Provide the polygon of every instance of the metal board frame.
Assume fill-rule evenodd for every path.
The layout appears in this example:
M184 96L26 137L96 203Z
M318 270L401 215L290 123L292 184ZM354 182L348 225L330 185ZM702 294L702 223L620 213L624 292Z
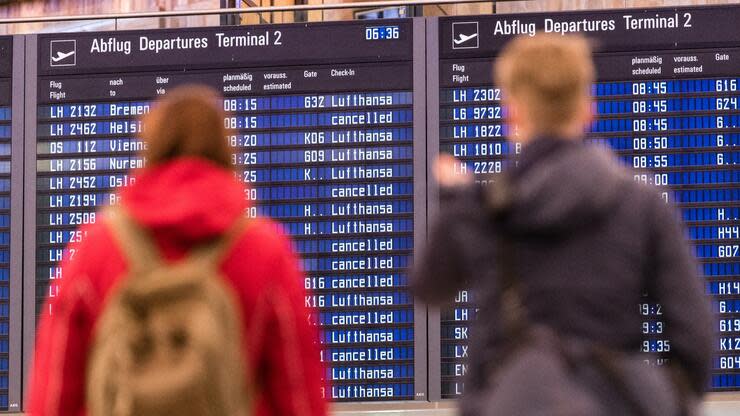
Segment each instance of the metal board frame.
M438 187L432 171L435 161L439 153L440 112L440 17L427 17L427 147L428 178L427 187L427 220L431 226L439 214L439 206ZM428 331L429 389L429 400L440 405L456 403L458 399L441 399L441 347L440 308L430 306L428 314L429 327ZM704 401L705 405L740 402L740 391L726 391L724 392L712 392L704 394ZM623 8L608 8L595 10L587 9L576 11L563 11L556 14L563 16L577 15L581 12L589 11L593 12L623 10ZM704 5L696 6L677 7L679 10L692 9L733 7L725 5ZM463 17L469 20L476 20L484 16L489 17L491 15L472 15ZM675 9L672 7L655 7L666 10ZM512 17L517 15L499 15ZM521 16L528 16L527 12Z
M436 219L439 209L439 197L438 186L432 170L439 153L439 53L439 17L432 17L427 19L426 41L427 45L426 71L426 93L427 151L425 156L427 160L427 216L429 225ZM441 401L441 341L440 308L436 306L430 306L428 314L428 343L429 401Z
M23 173L24 157L24 142L25 66L25 37L20 35L14 35L12 46L12 73L11 86L12 96L11 111L12 115L11 166L11 174L10 269L10 294L9 363L8 408L10 412L20 411L23 393L23 319L25 315L23 310L24 290L23 267L23 216L24 177Z
M425 243L427 226L426 213L427 196L425 187L427 176L426 149L427 126L426 121L425 84L426 60L425 27L426 21L422 18L413 18L413 128L414 210L414 248L416 249ZM428 400L428 378L427 335L428 325L427 306L414 299L414 378L415 400Z
M36 275L35 255L36 249L36 134L38 67L38 35L27 35L25 45L25 73L27 80L23 94L27 97L25 101L25 127L22 131L23 135L24 157L25 165L19 168L24 172L21 181L23 191L23 208L30 214L25 216L23 224L24 230L22 241L24 253L22 266L25 273L23 281L23 384L29 381L36 335ZM427 172L426 69L426 22L424 18L414 18L412 22L413 38L413 108L414 130L413 143L414 193L414 247L420 246L425 242L427 226L426 216L428 199L426 193ZM414 401L428 401L427 305L414 301ZM353 408L362 402L336 404L340 408ZM386 403L400 403L391 401Z
M22 297L12 296L10 301L11 317L22 314L22 320L11 321L9 402L11 411L26 410L21 398L26 394L25 385L29 379L31 361L34 349L36 326L35 318L36 182L37 48L37 35L16 35L13 42L12 118L11 241L10 281L11 293L22 293ZM439 144L439 19L435 17L413 19L413 70L414 78L413 93L414 139L413 143L414 185L414 247L419 248L426 240L428 224L438 216L438 189L432 174L433 163L438 154ZM414 382L417 401L437 402L441 400L440 313L438 308L428 308L420 302L414 303L415 358ZM385 410L403 408L412 404L397 402L376 403L344 403L336 405L337 409L381 407ZM707 402L721 402L740 399L740 392L719 392L707 394Z
M11 293L22 293L24 297L11 296L11 316L22 314L23 320L11 320L10 357L10 384L9 388L11 411L26 407L21 400L24 395L24 386L28 381L35 340L36 325L35 318L35 281L36 143L37 65L37 35L14 36L13 53L12 153L11 216ZM414 129L414 204L415 208L414 245L418 249L426 240L428 226L438 215L438 188L432 173L433 163L438 154L439 144L439 19L435 17L413 19ZM415 362L415 400L436 402L441 400L441 380L440 309L435 307L429 308L420 302L414 303ZM740 392L709 393L709 402L740 398ZM360 403L341 403L339 409L356 408ZM385 406L400 402L383 402Z
M24 216L23 257L23 288L23 382L26 387L30 378L31 364L35 347L36 325L35 295L36 287L35 265L36 227L36 146L37 84L37 35L26 36L25 49L25 98L24 163L23 170L24 188L23 211L30 214ZM22 404L23 411L27 410L27 402Z

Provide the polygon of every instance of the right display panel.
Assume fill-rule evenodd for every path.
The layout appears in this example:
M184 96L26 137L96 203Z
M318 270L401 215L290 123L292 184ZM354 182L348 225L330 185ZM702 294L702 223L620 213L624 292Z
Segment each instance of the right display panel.
M579 32L594 40L598 81L593 87L595 120L586 140L610 146L625 165L635 168L634 180L660 187L665 200L680 207L716 316L713 329L719 334L713 362L712 391L740 390L740 25L740 6L669 9L631 10L540 15L536 14L442 18L430 30L429 39L439 42L438 55L439 73L430 75L430 121L439 128L438 151L450 153L459 159L458 172L473 172L479 181L506 170L508 156L521 150L506 124L500 89L493 83L492 64L503 45L515 35ZM464 290L456 295L454 307L440 312L439 387L440 398L454 398L464 392L463 380L467 370L468 326L476 316L475 294ZM662 365L671 346L661 319L661 306L647 300L634 308L644 318L641 329L644 337L641 347L648 365Z

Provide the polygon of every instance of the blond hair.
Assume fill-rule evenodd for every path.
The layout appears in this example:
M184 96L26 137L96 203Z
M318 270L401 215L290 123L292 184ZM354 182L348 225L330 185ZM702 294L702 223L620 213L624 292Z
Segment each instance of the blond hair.
M589 100L591 86L594 80L595 72L590 46L587 40L581 36L569 35L540 34L535 37L519 36L507 44L495 65L495 80L502 89L504 96L514 97L522 106L521 111L527 112L535 134L555 134L574 120L585 100Z

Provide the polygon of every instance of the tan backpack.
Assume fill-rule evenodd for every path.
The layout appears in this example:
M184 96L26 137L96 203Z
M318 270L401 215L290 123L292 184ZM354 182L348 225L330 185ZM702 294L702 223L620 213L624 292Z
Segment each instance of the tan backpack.
M107 221L128 260L129 268L128 275L114 291L96 327L87 369L86 398L88 416L245 416L251 414L250 395L245 385L245 366L241 342L241 321L236 297L218 271L219 261L242 231L246 220L242 217L220 238L194 250L180 262L168 263L161 258L154 242L144 229L129 218L122 208L112 208L107 213Z

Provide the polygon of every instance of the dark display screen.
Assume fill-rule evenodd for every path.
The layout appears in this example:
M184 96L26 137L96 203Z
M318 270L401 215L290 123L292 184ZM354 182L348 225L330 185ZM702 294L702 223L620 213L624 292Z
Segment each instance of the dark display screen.
M141 128L139 117L149 111L153 100L179 84L198 83L212 86L224 95L223 106L239 178L249 186L244 197L252 203L247 215L275 217L293 239L305 272L306 306L316 308L308 319L320 327L321 358L327 367L325 378L332 384L325 397L339 401L359 401L415 399L414 301L407 290L407 268L415 244L414 109L413 22L389 21L383 26L352 23L144 32L129 32L42 36L38 40L38 82L36 128L36 300L39 313L55 313L51 310L39 310L45 297L58 295L57 280L64 278L58 265L67 243L84 238L77 227L96 221L96 209L116 202L115 189L130 183L129 169L143 166L144 162L136 153L145 145L136 137Z
M501 90L492 82L492 63L501 46L515 34L580 32L593 39L596 46L597 83L593 87L595 119L586 140L611 147L625 166L635 168L634 180L659 187L666 202L679 206L716 313L715 330L719 335L710 387L714 392L740 389L740 178L740 44L738 26L740 8L698 8L539 15L455 17L439 20L440 65L438 83L439 110L439 149L460 158L459 172L473 172L480 181L507 169L509 155L521 152L521 144L505 139L512 136L501 101ZM463 377L467 370L468 325L476 316L475 294L467 291L457 294L455 308L441 312L440 341L441 398L452 398L464 392ZM634 310L643 316L641 349L648 365L663 365L670 347L660 305L646 300Z
M11 335L11 296L21 297L20 291L11 293L11 187L12 111L12 60L13 54L12 39L8 37L0 37L0 411L9 409L10 365L11 338L15 338L18 334ZM13 315L13 319L18 319L17 315Z

